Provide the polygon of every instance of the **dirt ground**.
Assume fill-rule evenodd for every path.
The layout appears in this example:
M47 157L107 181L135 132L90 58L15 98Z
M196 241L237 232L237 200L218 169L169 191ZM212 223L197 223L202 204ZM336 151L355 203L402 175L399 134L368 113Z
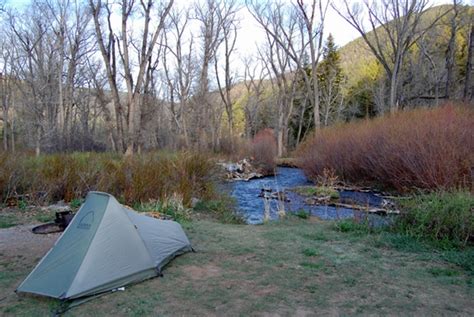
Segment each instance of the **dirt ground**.
M381 234L345 233L335 230L333 223L293 219L259 226L237 225L226 225L208 221L194 221L183 226L197 252L178 257L165 268L164 277L151 279L135 285L127 286L124 291L105 295L67 311L66 316L234 316L242 315L277 316L360 315L441 315L474 316L474 274L463 266L453 264L442 251L430 249L411 241ZM59 234L35 235L30 232L32 225L20 225L0 230L0 315L23 316L48 316L58 308L58 301L41 297L15 294L14 290L55 242ZM469 250L451 256L464 257Z

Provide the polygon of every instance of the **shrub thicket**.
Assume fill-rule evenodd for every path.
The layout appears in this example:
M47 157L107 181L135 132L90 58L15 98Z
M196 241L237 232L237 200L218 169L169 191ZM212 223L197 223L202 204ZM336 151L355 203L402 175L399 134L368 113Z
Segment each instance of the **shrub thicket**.
M252 157L258 166L264 174L272 174L276 166L275 158L277 154L277 145L275 137L273 131L270 129L265 129L258 132L253 139L251 145Z
M421 109L405 111L371 120L346 124L323 129L318 132L298 149L299 164L310 178L315 179L327 168L344 180L355 182L372 182L401 192L418 188L432 190L436 189L465 188L471 186L471 170L474 166L474 111L468 107L446 105L435 109Z

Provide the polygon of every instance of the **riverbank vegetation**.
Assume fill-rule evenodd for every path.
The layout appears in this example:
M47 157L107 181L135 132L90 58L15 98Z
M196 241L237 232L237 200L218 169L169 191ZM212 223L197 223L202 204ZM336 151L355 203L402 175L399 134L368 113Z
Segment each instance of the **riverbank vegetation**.
M390 116L363 121L344 124L322 129L309 138L296 152L299 159L299 164L308 176L318 183L323 175L329 173L341 181L353 184L370 186L411 196L407 199L401 199L398 203L402 212L393 229L403 234L422 239L441 241L460 246L470 243L474 237L474 201L472 193L472 168L474 164L474 141L472 134L474 127L474 111L468 106L448 104L439 108L402 111Z
M297 151L299 163L309 177L315 180L326 170L330 170L342 180L351 182L366 183L387 189L403 192L418 190L445 190L459 188L471 188L471 170L474 165L474 139L471 134L474 129L474 112L471 107L448 104L443 107L432 109L421 109L406 111L401 111L396 114L375 119L339 125L318 131L303 144Z
M176 153L158 152L128 157L114 154L102 153L79 153L44 155L37 157L30 155L15 155L1 154L0 159L0 197L2 202L19 203L16 200L42 203L63 200L67 202L84 197L88 191L94 190L107 192L115 196L123 203L130 204L146 202L152 199L163 199L176 195L180 196L184 205L189 206L192 198L212 198L215 194L214 182L215 165L207 155L185 152Z

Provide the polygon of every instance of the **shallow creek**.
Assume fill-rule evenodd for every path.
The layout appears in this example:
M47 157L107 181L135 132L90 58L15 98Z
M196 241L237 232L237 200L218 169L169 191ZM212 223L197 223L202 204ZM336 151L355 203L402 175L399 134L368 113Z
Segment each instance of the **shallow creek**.
M236 200L239 211L248 224L259 224L263 222L264 214L264 199L258 196L263 188L272 189L273 192L280 191L284 192L289 201L285 202L285 211L294 213L303 210L311 215L319 218L322 220L333 220L351 218L367 219L370 224L377 226L385 224L391 221L390 217L372 214L368 215L365 212L348 208L335 207L323 205L310 205L305 203L305 197L298 194L290 190L291 188L308 185L312 184L305 176L301 169L295 168L279 167L277 170L277 175L248 181L237 181L226 184L225 187ZM384 199L373 193L367 192L359 192L347 190L341 190L339 193L341 201L351 200L359 205L365 205L373 207L379 207ZM271 206L270 219L278 219L278 201L274 199L270 201Z

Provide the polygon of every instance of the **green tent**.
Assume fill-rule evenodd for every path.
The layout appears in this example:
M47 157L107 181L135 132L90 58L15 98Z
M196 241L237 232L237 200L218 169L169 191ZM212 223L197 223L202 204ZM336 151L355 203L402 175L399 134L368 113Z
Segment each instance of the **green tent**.
M160 220L139 214L122 206L114 197L108 194L99 192L90 192L85 201L69 225L52 248L37 265L18 288L17 291L43 295L65 300L69 300L94 295L119 288L127 284L150 278L161 274L162 268L172 259L178 255L192 250L190 243L180 225L174 221Z

